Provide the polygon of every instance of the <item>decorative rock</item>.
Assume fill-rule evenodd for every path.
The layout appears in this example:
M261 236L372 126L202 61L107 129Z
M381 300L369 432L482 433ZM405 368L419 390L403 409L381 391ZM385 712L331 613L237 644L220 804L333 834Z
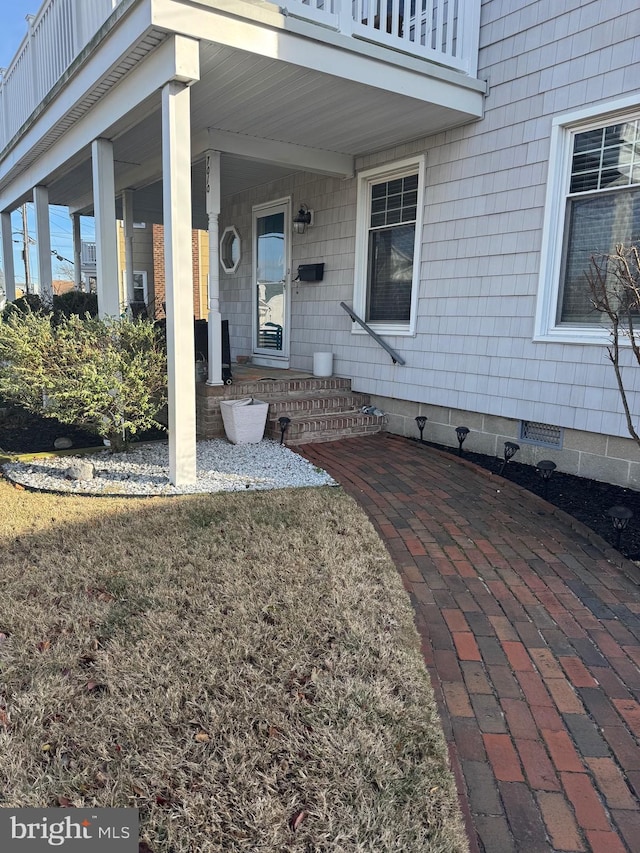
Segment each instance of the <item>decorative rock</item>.
M94 477L94 465L90 462L83 460L75 460L69 467L65 469L64 474L65 478L72 480L92 480Z
M55 439L54 444L54 448L57 450L68 449L73 447L73 442L70 438L66 436L62 436Z
M126 453L105 453L100 451L81 460L54 456L35 459L28 462L7 462L0 467L8 479L36 489L96 494L165 495L245 491L247 487L258 490L285 488L336 485L329 475L286 447L270 440L264 440L258 444L233 445L224 439L197 442L196 453L198 475L194 483L174 487L169 481L169 454L167 444L135 445ZM80 481L67 478L67 471L74 463L85 462L95 465L92 479Z

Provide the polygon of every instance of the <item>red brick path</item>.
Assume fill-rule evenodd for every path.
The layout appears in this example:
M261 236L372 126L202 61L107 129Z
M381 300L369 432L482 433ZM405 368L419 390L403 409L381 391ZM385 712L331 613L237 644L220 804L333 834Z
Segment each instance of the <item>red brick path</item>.
M308 459L329 471L368 513L385 542L411 598L425 658L435 692L468 827L472 851L491 853L586 851L597 853L640 853L640 570L628 565L621 571L605 559L606 548L567 518L524 490L448 455L390 435L306 445L299 449Z

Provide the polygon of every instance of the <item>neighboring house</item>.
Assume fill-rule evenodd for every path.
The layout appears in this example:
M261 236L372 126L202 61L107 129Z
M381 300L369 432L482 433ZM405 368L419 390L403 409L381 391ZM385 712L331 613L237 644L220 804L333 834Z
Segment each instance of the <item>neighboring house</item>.
M135 316L147 316L155 319L164 317L165 289L163 227L152 223L134 222L132 246L133 264L133 279L128 283L126 268L126 251L123 221L117 221L117 255L120 311L128 310ZM207 319L208 249L208 233L193 229L192 236L193 312L196 319ZM75 286L92 291L97 291L96 242L81 241L80 282ZM54 293L61 292L57 290L54 281ZM75 285L71 282L68 289Z
M64 279L54 279L52 282L52 291L54 295L62 295L74 289L74 282L70 280Z
M290 0L286 6L241 0L122 0L46 1L0 87L0 212L6 242L10 211L32 196L40 213L38 243L46 261L46 204L67 204L73 215L96 215L98 301L104 314L118 312L116 219L123 218L125 250L131 252L134 222L163 224L164 278L169 354L171 477L189 480L195 470L192 227L208 231L210 353L219 352L220 319L229 319L232 354L248 354L265 366L310 369L314 351L333 351L335 370L388 413L388 429L415 436L415 415L428 415L428 438L455 445L454 427L464 423L473 430L467 446L499 454L505 438L520 442L522 459L553 458L563 470L640 487L640 451L628 438L614 377L606 358L607 328L591 310L583 274L591 253L640 237L640 13L636 0L386 0ZM342 310L341 301L354 309L404 360L397 363ZM322 281L296 281L300 264L325 263ZM627 380L634 409L640 414L640 369L628 367ZM220 362L211 357L209 384L221 384ZM14 276L6 263L8 292Z

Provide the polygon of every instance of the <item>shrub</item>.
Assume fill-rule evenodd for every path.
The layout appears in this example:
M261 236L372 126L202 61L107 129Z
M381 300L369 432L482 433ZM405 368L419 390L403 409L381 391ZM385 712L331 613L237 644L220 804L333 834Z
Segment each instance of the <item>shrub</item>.
M6 304L3 310L1 316L4 321L16 313L22 315L30 312L43 313L47 313L47 308L38 294L26 294L13 301Z
M77 315L84 318L87 313L92 317L96 317L98 314L97 294L75 290L71 290L63 294L53 296L53 309L57 317L62 316L69 317L72 315Z
M79 427L109 440L114 451L124 449L134 434L153 427L163 427L156 420L157 413L166 401L166 354L153 324L146 320L112 319L58 315L54 323L50 315L28 310L24 314L16 310L0 322L0 396L37 414Z
M613 252L592 254L589 268L584 274L590 288L593 309L609 318L611 343L607 348L607 356L613 367L620 396L623 406L629 435L640 447L640 435L634 423L636 417L632 409L623 375L623 363L630 361L640 367L640 334L636 326L640 312L640 244L616 244ZM632 355L630 359L625 358L627 347L627 342Z

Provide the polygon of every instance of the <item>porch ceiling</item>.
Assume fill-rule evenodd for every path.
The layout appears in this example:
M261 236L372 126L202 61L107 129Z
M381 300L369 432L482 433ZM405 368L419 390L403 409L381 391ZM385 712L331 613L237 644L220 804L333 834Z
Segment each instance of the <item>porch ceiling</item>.
M222 163L222 195L229 196L304 168L293 157L273 158L274 146L296 146L307 155L306 170L314 170L314 152L330 152L350 159L441 131L477 119L469 108L469 93L461 74L460 101L453 98L449 107L442 104L442 80L424 73L424 85L419 97L406 95L388 83L398 68L379 63L379 78L360 82L225 45L200 42L200 80L191 87L192 100L191 123L194 166L194 223L204 223L204 168L197 165L210 145L208 132L213 131L224 140ZM117 191L130 187L136 191L134 204L137 216L149 221L162 221L161 164L161 104L159 91L102 135L113 140ZM87 148L48 180L50 203L68 205L83 213L92 213L92 186L90 152ZM318 171L325 171L318 156Z

